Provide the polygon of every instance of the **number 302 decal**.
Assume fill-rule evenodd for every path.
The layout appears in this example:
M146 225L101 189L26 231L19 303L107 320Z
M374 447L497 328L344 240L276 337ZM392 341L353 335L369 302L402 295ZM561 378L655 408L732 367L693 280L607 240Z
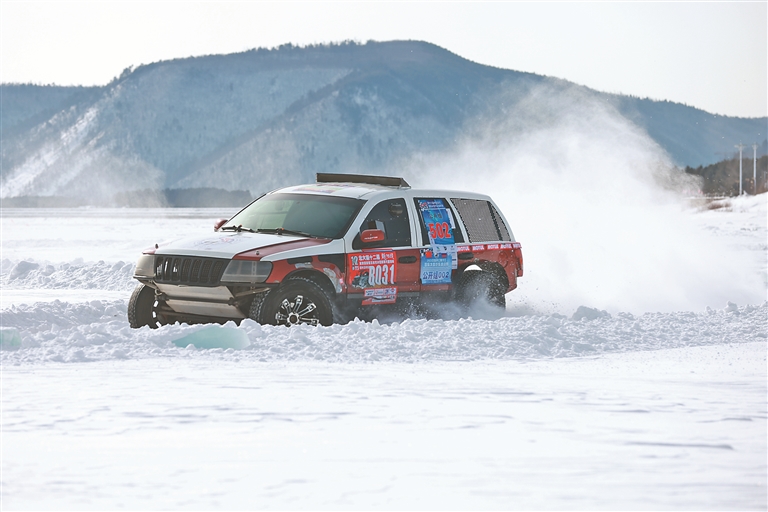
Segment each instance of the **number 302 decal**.
M449 225L446 221L441 223L429 223L429 237L434 240L435 239L445 239L450 238L451 234Z

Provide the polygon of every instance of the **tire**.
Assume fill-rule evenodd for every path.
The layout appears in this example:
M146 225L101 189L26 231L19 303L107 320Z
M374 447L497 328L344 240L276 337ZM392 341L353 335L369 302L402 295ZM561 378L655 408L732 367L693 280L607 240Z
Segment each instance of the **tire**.
M465 313L482 318L498 318L502 316L506 307L505 290L504 286L492 271L485 270L468 270L462 274L457 285L457 299Z
M135 289L132 294L128 304L127 314L129 322L130 328L140 328L146 326L155 329L167 323L160 310L162 303L155 298L155 290L152 288L143 284L139 284Z
M278 287L261 296L257 296L252 303L249 316L254 320L262 324L293 326L298 324L321 325L328 326L333 324L334 316L334 310L331 300L325 291L317 283L305 278L294 278L288 280Z

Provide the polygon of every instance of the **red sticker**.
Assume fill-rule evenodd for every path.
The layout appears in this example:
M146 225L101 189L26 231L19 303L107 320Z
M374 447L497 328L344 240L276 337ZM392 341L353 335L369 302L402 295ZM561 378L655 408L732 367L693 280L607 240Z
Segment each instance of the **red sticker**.
M396 281L396 261L394 251L376 251L351 254L348 256L349 280L349 288L351 292L362 290L364 294L363 305L384 304L395 303L398 289L394 286Z

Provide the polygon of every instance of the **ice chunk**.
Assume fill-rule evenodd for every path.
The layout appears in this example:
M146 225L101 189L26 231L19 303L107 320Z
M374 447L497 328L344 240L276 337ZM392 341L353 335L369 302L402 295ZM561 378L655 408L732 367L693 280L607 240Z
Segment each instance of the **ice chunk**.
M4 327L0 329L0 348L4 349L11 348L19 348L21 345L21 338L20 334L17 329Z
M10 272L9 280L13 280L27 275L31 271L39 268L39 264L33 262L25 261L21 261L16 264Z
M206 327L184 337L174 340L173 343L179 347L185 347L192 345L199 349L227 348L238 349L247 348L250 344L247 334L242 330L237 328L217 326L215 325Z

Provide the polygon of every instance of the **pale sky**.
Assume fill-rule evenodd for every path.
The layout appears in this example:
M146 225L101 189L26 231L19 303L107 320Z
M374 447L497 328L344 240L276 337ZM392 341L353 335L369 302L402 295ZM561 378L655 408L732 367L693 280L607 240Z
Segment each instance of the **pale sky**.
M350 2L308 1L296 2L214 1L31 1L0 0L0 82L103 86L127 67L169 59L209 54L223 54L290 43L301 45L352 40L361 42L411 39L431 42L478 63L561 78L602 91L680 102L718 114L747 117L768 116L768 1L755 2L420 2L366 1Z

